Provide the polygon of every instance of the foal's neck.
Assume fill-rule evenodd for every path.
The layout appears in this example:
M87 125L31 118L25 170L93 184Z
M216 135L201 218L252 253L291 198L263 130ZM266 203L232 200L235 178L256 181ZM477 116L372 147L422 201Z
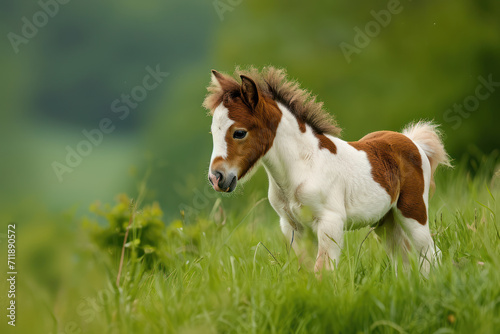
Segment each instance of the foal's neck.
M294 187L298 186L297 182L300 182L300 177L308 159L311 157L313 152L318 149L318 143L309 127L306 132L301 132L297 119L287 108L280 104L278 104L282 113L282 117L272 146L263 158L262 163L265 168L271 183L273 181L284 191L293 191Z

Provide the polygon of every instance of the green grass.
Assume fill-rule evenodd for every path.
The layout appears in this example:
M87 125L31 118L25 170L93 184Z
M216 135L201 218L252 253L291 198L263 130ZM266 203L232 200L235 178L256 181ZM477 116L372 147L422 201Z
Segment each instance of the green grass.
M346 233L344 250L337 269L318 280L308 262L300 269L295 254L288 252L288 246L280 231L277 217L267 202L249 201L249 194L233 199L247 204L239 211L222 212L217 201L211 215L200 215L195 223L172 222L165 230L163 269L148 270L140 263L135 265L126 258L121 288L115 288L118 261L116 256L109 256L91 243L88 238L78 238L79 242L66 246L76 260L70 259L67 270L63 271L56 286L50 290L35 279L28 280L22 287L26 294L31 293L32 306L25 306L26 312L32 312L31 321L22 317L18 321L33 332L75 333L375 333L496 333L500 327L500 245L499 223L500 176L492 176L498 157L481 158L474 173L467 172L465 161L453 170L438 170L437 190L431 201L430 218L434 240L443 253L442 263L424 278L414 264L413 270L395 272L382 246L372 232L361 245L370 230L366 229ZM316 253L315 241L311 236L305 245L312 259ZM53 291L41 295L39 291Z

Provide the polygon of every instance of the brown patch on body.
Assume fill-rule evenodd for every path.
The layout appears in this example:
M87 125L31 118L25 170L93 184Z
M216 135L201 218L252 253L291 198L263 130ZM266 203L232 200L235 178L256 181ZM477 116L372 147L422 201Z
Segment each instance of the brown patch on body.
M296 117L295 117L297 121L299 128L299 130L303 133L307 132L306 131L306 123L298 118Z
M315 135L316 137L319 141L319 147L320 149L324 148L329 150L332 154L336 154L337 153L337 149L335 144L327 137L323 134L318 134L316 133Z
M392 202L397 201L397 207L405 217L417 220L420 224L425 225L427 221L427 211L423 197L424 189L424 182L421 156L417 147L408 137L397 132L385 131L380 131L369 134L356 142L348 142L351 146L366 153L372 168L372 173L373 179L383 187L391 197Z

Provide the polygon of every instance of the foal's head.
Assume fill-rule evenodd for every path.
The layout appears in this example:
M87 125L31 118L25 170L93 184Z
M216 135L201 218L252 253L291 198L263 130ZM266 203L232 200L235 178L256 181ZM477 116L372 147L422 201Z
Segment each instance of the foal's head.
M214 189L221 192L232 192L235 188L238 180L244 177L259 161L271 147L281 118L281 112L273 99L263 91L260 84L250 77L241 75L241 83L228 76L221 74L214 70L212 74L211 91L217 91L217 94L212 94L212 98L204 102L205 106L210 109L213 117L211 131L213 138L213 148L208 177Z

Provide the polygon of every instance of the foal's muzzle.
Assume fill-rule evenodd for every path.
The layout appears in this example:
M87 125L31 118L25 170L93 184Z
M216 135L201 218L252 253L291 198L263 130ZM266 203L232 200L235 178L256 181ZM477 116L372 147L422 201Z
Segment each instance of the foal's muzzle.
M216 170L209 173L209 180L215 190L221 192L231 192L235 189L237 182L237 178L235 174L230 173L226 175L222 171Z

